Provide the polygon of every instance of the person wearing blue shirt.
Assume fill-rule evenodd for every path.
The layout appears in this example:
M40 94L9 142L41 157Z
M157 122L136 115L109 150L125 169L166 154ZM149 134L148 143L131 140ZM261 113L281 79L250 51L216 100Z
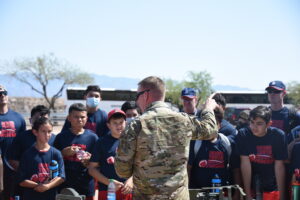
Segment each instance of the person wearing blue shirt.
M85 101L86 99L87 115L87 121L84 127L84 128L92 131L97 134L98 137L101 137L107 134L109 130L108 129L106 125L107 117L107 113L103 110L99 108L99 104L101 100L101 89L96 85L89 85L85 91L84 96ZM63 132L71 127L71 124L67 118L61 132Z
M88 174L87 166L92 152L97 140L98 140L98 136L90 130L84 129L84 126L87 120L87 110L85 106L81 103L77 103L70 106L69 110L68 119L71 124L71 128L64 131L58 134L54 142L54 146L61 151L64 159L66 175L66 180L62 187L69 187L73 188L80 194L86 196L86 200L93 200L94 192L94 181L92 177Z
M295 113L291 113L291 110L284 106L283 100L286 95L286 87L282 81L272 81L266 89L268 95L268 99L270 103L270 107L272 111L272 126L280 129L284 131L286 135L290 134L291 130L297 126L298 125L300 125L300 113L295 111Z
M283 131L277 128L271 127L271 110L267 107L263 106L259 106L250 111L250 127L246 128L240 129L237 138L237 147L241 160L241 168L244 186L244 190L246 193L248 199L252 199L251 193L251 188L254 189L254 186L261 185L261 189L263 193L263 200L274 200L285 199L286 186L285 185L285 167L284 162L287 158L287 145L285 136ZM262 184L257 184L256 182L260 182Z
M131 176L128 180L119 177L116 173L114 166L114 160L119 143L119 139L122 133L125 129L126 120L126 116L125 112L119 109L115 109L110 111L108 115L108 120L107 124L110 130L110 134L105 136L98 140L97 144L95 145L89 165L89 171L90 175L94 177L99 183L99 195L98 200L106 200L107 194L107 187L109 183L109 179L113 179L113 181L116 187L116 192L117 200L132 200L132 195L133 181Z
M10 148L10 152L11 152L9 161L11 165L12 166L13 166L15 170L17 170L22 154L33 145L36 141L36 137L33 133L31 128L31 130L27 130L17 135L14 139L12 144ZM50 112L48 108L43 105L38 105L31 109L31 115L30 122L32 126L36 120L42 117L49 118ZM51 146L53 146L54 140L56 135L52 133L48 143Z
M1 155L2 154L1 151L1 147L0 150L0 193L2 193L3 189L3 163Z
M300 184L300 158L298 154L300 153L300 143L298 143L300 142L296 143L293 147L291 155L291 168L293 173L292 182L295 183L295 182L299 184Z
M14 180L15 175L16 177L16 172L14 171L12 166L8 163L10 151L9 150L14 138L19 134L26 130L26 124L24 118L18 113L8 108L8 91L4 87L0 85L0 146L2 154L1 154L3 162L4 174L3 178L4 184L4 189L2 194L4 199L8 199L14 196L15 185Z
M216 137L211 140L192 140L190 146L188 165L188 169L189 179L190 184L189 187L194 189L211 186L211 181L217 173L221 180L221 185L226 185L229 181L229 167L232 148L229 140L226 136L219 132ZM224 114L222 109L218 107L214 112L218 126L220 126L221 122L223 118Z
M19 167L18 171L19 177L19 184L23 189L23 193L21 197L22 200L54 200L57 192L57 187L65 180L64 164L61 152L47 144L51 136L52 129L52 125L49 119L43 117L36 120L33 125L33 133L36 137L36 141L35 145L30 147L22 156ZM52 173L49 167L53 161L57 163L57 173Z

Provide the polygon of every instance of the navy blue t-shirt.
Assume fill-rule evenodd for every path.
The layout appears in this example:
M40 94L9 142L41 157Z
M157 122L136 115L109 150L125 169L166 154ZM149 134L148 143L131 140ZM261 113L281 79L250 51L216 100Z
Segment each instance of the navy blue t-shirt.
M300 153L300 142L297 142L294 146L292 150L291 159L291 166L290 164L292 172L295 176L298 183L300 183L300 155L299 157Z
M87 196L94 196L94 182L92 177L88 174L88 170L75 155L68 157L64 157L65 168L66 174L66 181L63 185L66 187L71 187L75 189L79 194L83 194ZM92 153L94 147L98 139L97 135L93 132L89 130L85 130L84 133L77 135L73 134L70 129L62 132L56 136L56 138L54 142L54 146L61 151L65 148L71 146L78 146L83 150Z
M104 111L100 109L99 109L94 113L88 113L88 118L84 128L92 131L97 134L98 137L101 137L107 134L109 130L106 124L107 120L107 113ZM65 132L64 131L69 129L71 126L71 125L67 118L61 132Z
M116 155L117 148L119 144L119 139L112 137L110 133L109 134L105 136L98 140L94 148L90 162L95 162L99 163L100 168L100 172L106 177L109 179L113 179L117 180L121 182L123 182L127 179L120 178L116 173L114 165L114 159ZM107 191L107 186L99 181L99 191Z
M65 179L64 162L61 153L56 148L52 147L46 152L42 152L36 149L35 146L31 146L22 156L18 172L19 178L19 184L25 180L30 180L39 183L44 183L50 179L50 173L49 166L52 160L57 161L58 165L58 176ZM57 187L49 190L42 193L37 192L30 188L23 187L23 196L22 200L54 200L57 192Z
M2 157L4 165L4 167L8 167L9 166L8 162L9 156L9 150L14 138L19 134L25 131L26 129L26 124L24 118L18 113L14 111L9 109L7 113L3 114L0 114L0 145L2 153Z
M299 125L295 127L291 130L291 131L287 136L287 138L288 144L292 142L294 140L300 137L300 125Z
M287 145L284 132L277 128L273 127L269 127L265 136L261 137L258 137L253 134L250 128L240 129L237 138L237 148L240 156L249 156L251 164L252 172L252 178L257 174L262 182L263 191L269 192L278 190L277 185L275 174L274 164L275 160L287 160ZM254 181L251 182L254 183Z
M291 129L295 127L289 127L289 109L287 107L283 107L281 110L277 111L272 111L272 126L275 127L276 127L282 130L287 134L289 134L290 130ZM300 114L298 111L295 116L296 124L300 125Z
M200 148L196 155L194 150L195 144L195 140L191 140L189 160L188 163L192 166L190 180L190 188L194 188L209 187L212 185L211 181L216 174L218 175L222 182L221 185L226 185L229 180L229 171L228 167L229 163L228 153L226 148L222 142L220 136L218 136L217 141L213 142L207 140L203 140Z
M19 161L20 160L23 153L33 145L34 145L36 141L36 137L32 132L32 130L27 130L17 135L14 139L10 148L10 159ZM53 146L56 135L54 134L52 134L50 140L49 138L48 144L51 146Z

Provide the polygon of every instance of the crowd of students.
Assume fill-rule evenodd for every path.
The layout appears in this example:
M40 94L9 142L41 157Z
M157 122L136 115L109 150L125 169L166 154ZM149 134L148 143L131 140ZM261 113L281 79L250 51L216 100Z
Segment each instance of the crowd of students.
M300 160L298 155L299 151L300 115L294 108L288 108L283 105L283 99L286 94L286 89L284 84L280 81L272 81L266 88L266 92L270 103L270 107L258 106L250 111L245 111L241 113L238 125L234 128L223 119L223 113L226 105L225 100L219 93L213 97L220 106L215 111L215 116L219 126L219 132L218 137L208 141L191 141L188 168L190 180L190 188L195 188L208 187L212 185L212 180L217 173L222 182L221 185L234 184L238 184L242 186L246 194L246 199L252 199L261 194L260 198L266 200L287 199L291 199L291 188L293 184L299 184L299 177ZM182 98L185 112L189 111L189 114L197 115L201 120L201 116L195 106L197 99L195 90L191 88L186 88L182 90ZM230 143L223 139L225 134ZM238 199L238 194L235 194L234 198Z
M121 135L129 123L140 114L135 102L125 102L121 109L114 109L107 114L98 107L101 99L101 90L97 85L87 86L85 93L86 105L78 103L70 106L67 118L61 132L57 135L52 134L53 125L49 119L50 111L44 105L37 105L32 109L30 120L32 129L26 130L25 121L21 115L8 108L8 91L0 85L0 151L3 164L3 171L0 182L1 200L12 200L16 195L25 200L53 200L60 189L70 187L74 189L80 194L85 195L87 200L95 200L95 190L98 190L98 200L107 200L107 186L112 179L117 189L117 199L131 200L134 187L133 178L123 179L117 175L114 165L116 153ZM247 199L252 199L255 195L256 190L260 189L265 200L289 198L291 184L300 180L300 159L297 155L300 150L299 136L300 128L300 114L283 106L283 99L286 94L285 85L280 81L271 81L266 90L271 107L258 106L249 112L242 112L240 122L236 128L223 118L227 100L220 94L216 94L213 98L220 105L213 111L219 128L219 134L210 140L191 140L188 163L189 187L193 188L209 187L213 178L217 175L221 180L221 185L238 184L242 186L247 195ZM196 109L197 96L195 90L191 88L183 88L181 95L183 106L183 111L191 115L196 115L201 121L201 110ZM54 177L51 167L53 161L58 164ZM254 187L259 180L261 188ZM234 198L238 198L237 192Z
M98 199L106 199L107 193L107 186L109 179L113 179L117 189L117 195L118 199L131 199L131 194L133 187L132 179L125 180L118 177L114 169L114 158L118 144L118 139L125 128L126 122L131 120L138 115L137 108L133 102L125 102L122 109L115 109L108 113L98 108L101 97L101 89L97 86L93 85L87 87L84 97L86 100L86 106L79 103L70 106L67 118L61 132L57 135L52 134L53 125L49 119L50 111L47 107L40 105L35 106L31 111L30 121L32 128L26 131L25 121L22 116L8 108L8 92L2 85L0 88L1 155L3 162L3 174L1 174L1 194L0 199L7 200L14 199L15 196L19 196L25 200L54 200L56 194L60 189L69 187L75 189L80 195L85 195L87 200L94 200L95 190L99 189ZM57 165L56 174L54 178L51 170L51 164L54 160Z

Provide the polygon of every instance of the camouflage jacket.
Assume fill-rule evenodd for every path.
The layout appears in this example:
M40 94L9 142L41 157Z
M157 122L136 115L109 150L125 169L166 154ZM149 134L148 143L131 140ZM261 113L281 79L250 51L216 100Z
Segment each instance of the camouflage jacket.
M133 195L134 199L142 200L145 199L150 200L164 199L185 200L189 200L188 188L187 163L189 152L189 144L191 139L209 139L216 134L218 129L213 112L205 110L203 110L201 120L198 120L196 116L192 116L185 113L173 112L164 102L158 101L152 103L147 109L145 113L130 123L121 137L115 161L115 167L117 174L121 177L128 178L133 175L134 190Z

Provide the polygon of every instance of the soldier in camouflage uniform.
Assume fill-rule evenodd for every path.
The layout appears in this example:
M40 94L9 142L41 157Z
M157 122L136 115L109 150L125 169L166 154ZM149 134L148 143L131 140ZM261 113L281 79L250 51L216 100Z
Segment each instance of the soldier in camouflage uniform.
M163 200L167 199L182 200L189 200L187 168L187 163L189 152L189 144L191 139L209 139L216 136L218 130L214 115L213 110L217 105L215 101L210 97L205 104L205 108L202 112L201 122L195 116L191 116L185 113L180 113L173 111L164 103L165 91L165 86L163 81L157 77L147 77L139 83L136 102L144 114L131 122L121 137L115 162L115 167L117 174L121 177L128 178L133 175L133 182L135 187L133 193L133 199L140 200Z

